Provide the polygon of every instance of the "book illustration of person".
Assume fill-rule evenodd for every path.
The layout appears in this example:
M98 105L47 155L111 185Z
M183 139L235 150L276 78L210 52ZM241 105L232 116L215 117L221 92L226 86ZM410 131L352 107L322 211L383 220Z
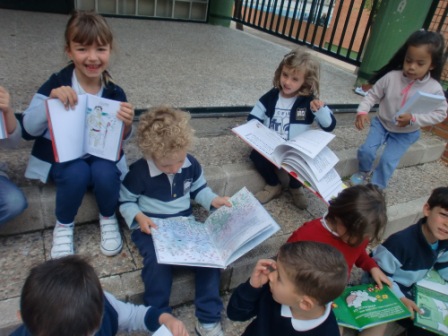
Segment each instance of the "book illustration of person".
M89 145L99 149L101 143L104 148L105 127L103 126L104 124L102 108L101 106L95 106L92 112L88 117L87 123L88 121L89 137Z

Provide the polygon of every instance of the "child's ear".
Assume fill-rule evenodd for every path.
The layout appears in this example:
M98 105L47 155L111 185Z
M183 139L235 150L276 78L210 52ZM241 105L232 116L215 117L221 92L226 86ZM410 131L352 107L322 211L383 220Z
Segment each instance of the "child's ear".
M21 313L21 311L19 310L17 310L16 315L17 319L21 322L22 322Z
M315 304L316 304L312 298L306 295L304 295L299 301L299 306L302 310L307 311L308 311L312 310L315 306Z
M430 207L428 203L425 203L423 207L423 215L426 217L428 217L430 211Z

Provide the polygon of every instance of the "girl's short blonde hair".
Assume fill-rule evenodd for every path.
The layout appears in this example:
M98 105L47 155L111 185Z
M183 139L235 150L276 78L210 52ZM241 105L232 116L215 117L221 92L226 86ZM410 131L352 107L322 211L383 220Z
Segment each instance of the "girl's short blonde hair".
M138 145L145 158L150 159L160 159L182 150L188 150L192 147L194 132L189 123L191 117L189 113L181 110L175 109L170 106L159 106L151 109L140 116L138 127Z
M280 80L283 67L286 67L303 73L305 81L299 90L297 95L304 96L313 96L318 99L319 95L319 88L320 66L319 62L309 53L300 48L298 48L286 54L275 71L273 82L273 86L276 88L281 89L281 85Z

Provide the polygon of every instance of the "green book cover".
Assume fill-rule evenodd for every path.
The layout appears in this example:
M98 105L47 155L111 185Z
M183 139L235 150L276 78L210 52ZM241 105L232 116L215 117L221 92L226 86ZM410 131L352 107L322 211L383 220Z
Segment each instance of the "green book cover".
M384 286L381 290L377 285L371 284L364 284L346 288L340 297L333 302L333 310L336 316L339 325L350 328L359 330L360 331L367 328L405 318L410 317L411 314L405 305L395 295L388 286Z
M415 302L422 312L416 315L414 322L415 325L440 335L448 335L448 283L441 277L437 271L433 270L428 272L425 278L418 282L415 287Z

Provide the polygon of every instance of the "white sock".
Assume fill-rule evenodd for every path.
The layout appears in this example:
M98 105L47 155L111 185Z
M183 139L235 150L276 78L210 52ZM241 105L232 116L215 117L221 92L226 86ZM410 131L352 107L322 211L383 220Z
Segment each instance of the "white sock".
M201 323L202 327L205 329L210 330L214 328L219 322L214 322L216 323Z

